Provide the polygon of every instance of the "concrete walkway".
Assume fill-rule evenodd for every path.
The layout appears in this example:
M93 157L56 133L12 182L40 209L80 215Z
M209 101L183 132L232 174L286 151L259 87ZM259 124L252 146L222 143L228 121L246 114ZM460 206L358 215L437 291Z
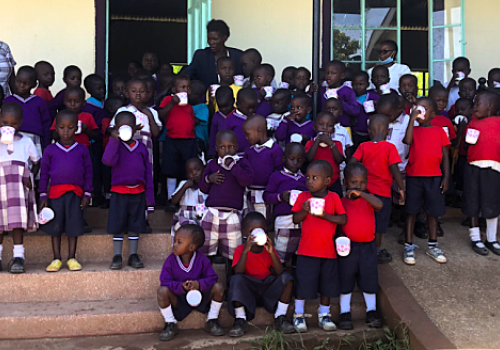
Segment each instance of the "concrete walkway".
M383 244L386 249L394 256L391 265L413 295L423 308L430 318L440 329L447 338L459 348L475 349L500 348L500 257L491 253L485 257L477 255L472 251L468 234L468 228L459 225L463 218L457 216L442 220L442 227L445 232L444 238L439 239L440 247L449 261L441 266L425 254L427 242L416 237L413 242L421 247L416 250L416 266L406 266L402 260L403 246L396 243L401 229L395 227L390 229Z

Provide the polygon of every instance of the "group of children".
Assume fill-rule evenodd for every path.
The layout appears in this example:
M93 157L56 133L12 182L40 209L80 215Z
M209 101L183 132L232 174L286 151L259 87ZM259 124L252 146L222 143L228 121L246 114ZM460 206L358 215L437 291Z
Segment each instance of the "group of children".
M66 67L63 79L67 87L53 98L49 90L54 81L54 69L47 61L18 69L13 94L3 101L0 114L0 168L2 172L0 258L3 236L12 231L15 255L9 266L10 273L24 273L23 232L38 229L38 211L50 207L56 216L40 228L52 237L54 259L46 269L52 273L62 269L61 234L67 234L69 243L68 268L74 272L83 268L76 259L77 238L86 232L85 207L102 196L110 201L107 232L113 236L114 254L110 269L122 269L122 249L124 234L128 235L130 250L128 265L136 269L145 266L137 253L140 233L148 232L147 213L153 211L159 187L168 192L168 209L175 210L172 226L173 253L168 257L161 272L158 302L166 323L161 340L171 340L178 332L177 324L194 309L208 314L205 330L216 337L224 334L217 320L227 286L228 311L235 319L229 336L243 336L258 304L274 314L274 327L284 333L307 332L304 301L319 298L318 323L326 332L337 328L330 315L330 299L340 297L339 329L353 329L349 303L356 283L363 293L366 304L366 322L373 327L383 326L375 305L378 286L377 264L392 261L392 255L382 248L382 238L390 226L392 206L406 213L402 238L404 263L416 264L413 235L428 239L426 254L441 264L447 261L437 242L440 231L438 219L445 214L445 195L451 186L463 192L462 209L469 218L472 249L479 254L500 253L496 235L500 204L493 190L500 185L500 142L496 134L500 127L500 69L491 70L488 79L489 90L478 93L466 58L460 57L453 62L453 79L447 87L437 85L431 88L428 97L418 97L417 77L410 75L401 76L398 91L388 89L389 71L384 65L374 67L371 81L376 88L369 91L369 75L362 71L349 75L344 63L334 60L326 65L321 86L315 85L307 68L286 67L279 90L271 88L275 73L270 64L246 64L246 88L234 76L234 62L227 56L216 61L220 85L207 87L181 73L174 76L168 68L157 76L155 54L145 53L141 69L132 67L130 80L116 78L107 100L105 80L94 73L83 79L89 98L85 101L81 71L75 66ZM229 286L220 285L211 265L217 255L224 257ZM335 238L350 238L350 254L337 256ZM487 243L480 241L479 216L487 220ZM188 303L186 293L201 291L201 303L195 306ZM313 116L312 93L320 93L319 113ZM293 295L296 299L293 323L286 316ZM417 230L418 217L425 213L428 230ZM290 261L294 268L292 275L284 271ZM164 176L164 186L158 186L160 169ZM13 141L7 141L9 131L14 133ZM34 189L39 193L38 210Z

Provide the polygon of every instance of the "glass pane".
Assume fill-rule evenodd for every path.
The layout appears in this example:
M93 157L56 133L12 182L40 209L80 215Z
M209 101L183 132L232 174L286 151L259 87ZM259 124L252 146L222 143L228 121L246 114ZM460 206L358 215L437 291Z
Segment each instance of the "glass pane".
M378 61L379 57L378 50L381 43L386 40L392 40L397 42L397 30L367 30L365 38L365 61Z
M461 24L461 0L433 0L433 18L434 26L457 24Z
M345 30L333 29L333 57L338 60L345 61L361 61L361 30Z
M352 27L361 27L361 9L360 0L352 0L348 1L340 0L333 0L333 27L347 28Z
M397 0L366 0L365 5L365 24L367 28L390 27L397 27Z
M346 64L347 69L346 74L346 78L348 78L349 73L360 71L362 66L361 62L345 62ZM351 73L351 77L352 79L352 75Z
M462 27L461 26L457 27L439 28L433 30L433 60L448 59L453 59L462 55L462 45L461 41L462 37Z
M452 62L454 61L444 61L440 62L434 62L433 65L433 80L441 82L443 84L450 81L452 76Z

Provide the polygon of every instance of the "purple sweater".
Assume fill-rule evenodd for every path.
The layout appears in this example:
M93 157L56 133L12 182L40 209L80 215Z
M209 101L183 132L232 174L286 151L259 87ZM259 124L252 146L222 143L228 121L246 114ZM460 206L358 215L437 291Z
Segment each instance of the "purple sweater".
M91 102L87 101L87 102L82 108L82 112L86 112L92 114L93 117L95 122L98 126L99 128L99 132L101 132L102 126L102 120L107 117L108 117L106 111L105 113L104 109L96 105Z
M275 141L269 149L267 146L251 146L245 150L245 158L247 158L254 171L252 186L259 187L266 187L268 183L270 175L283 167L283 150Z
M51 125L51 119L47 107L47 103L40 97L36 95L32 95L25 99L22 98L17 95L12 95L4 99L4 103L11 102L19 104L23 109L23 122L19 130L20 131L26 132L38 135L41 137L43 149L50 144L51 138L51 133L50 129Z
M152 176L152 170L149 158L148 150L144 144L137 142L131 147L114 137L110 137L109 142L103 154L102 162L106 165L112 167L111 173L112 177L111 186L121 185L128 186L135 186L141 184L145 187L146 195L146 203L150 212L155 205L154 192L154 186Z
M272 174L263 196L264 200L266 204L274 204L274 212L276 216L280 216L292 214L292 208L289 203L282 200L281 195L282 191L289 191L294 190L307 191L306 178L299 170L299 173L293 174L285 172L285 169Z
M66 90L66 88L62 89L64 90L59 91L53 99L49 102L48 107L49 113L52 121L53 120L54 120L58 112L67 108L65 107L64 102L64 98Z
M248 117L244 115L239 112L238 110L233 113L228 115L226 121L226 128L235 132L237 137L238 145L238 153L243 153L247 147L251 146L250 145L246 138L246 136L242 129L243 124Z
M368 131L368 124L367 122L371 114L372 115L376 113L377 112L367 113L366 112L363 105L358 101L361 107L360 112L357 118L357 122L356 125L351 129L354 131L365 133L369 132ZM379 95L375 92L371 91L367 91L367 96L365 100L366 101L374 101L374 102L378 101L379 97Z
M218 281L218 276L213 269L209 259L204 255L198 252L195 252L188 267L184 266L180 258L172 253L168 256L162 268L160 279L161 286L167 287L170 290L177 295L187 294L182 285L186 280L195 280L199 282L200 288L200 292L207 292Z
M285 141L286 144L290 143L290 136L295 133L308 136L312 139L317 135L314 129L314 122L310 120L307 120L300 124L295 121L290 121L286 118L284 118L279 125L275 133L275 136L278 141Z
M251 166L247 159L243 158L238 161L229 172L218 165L218 158L209 161L205 169L202 180L200 180L199 184L201 191L207 194L206 207L223 208L230 208L240 210L243 208L243 199L245 188L251 185L253 180L253 171ZM219 185L208 182L208 176L218 171L225 176L224 182Z
M212 121L210 132L209 151L209 155L214 156L216 155L216 151L215 147L216 141L216 136L219 131L226 129L226 120L228 118L219 111L214 114Z
M92 166L89 152L86 146L75 142L73 145L67 148L57 142L50 145L46 148L42 158L41 165L40 180L38 188L41 199L46 199L48 185L50 179L50 185L76 185L82 188L86 197L90 198L92 190Z
M272 106L268 100L264 98L261 98L259 89L253 89L255 90L258 97L258 103L257 107L255 111L255 114L260 115L266 117L273 112Z
M342 126L346 127L350 127L350 117L356 117L359 115L361 107L357 100L355 93L352 89L347 86L343 85L337 91L339 98L342 102L342 106L344 114L338 118L338 122L340 122ZM320 90L321 102L321 110L323 110L326 99L325 97L326 87L322 87Z

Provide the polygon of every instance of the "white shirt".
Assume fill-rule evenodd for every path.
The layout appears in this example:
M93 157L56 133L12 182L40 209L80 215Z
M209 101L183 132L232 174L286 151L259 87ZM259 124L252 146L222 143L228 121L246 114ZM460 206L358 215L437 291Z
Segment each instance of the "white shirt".
M140 112L137 108L132 105L130 105L119 108L110 123L110 127L115 127L115 119L117 114L121 112L126 111L130 112L134 114L136 118L136 124L139 125L139 124L144 126L140 131L151 132L149 123L148 118L144 113ZM159 119L158 113L153 107L148 107L152 113L156 124L160 127L163 125Z
M387 136L386 141L390 142L395 146L402 161L402 162L398 164L399 170L404 173L408 161L409 145L404 144L403 140L405 136L408 125L410 121L410 116L403 112L394 122L389 124L389 132ZM418 122L415 122L414 126L418 126Z
M450 88L449 93L448 100L448 104L446 109L448 112L451 108L456 102L460 97L459 94L459 87L457 86ZM444 87L447 88L449 84L449 82L443 84Z
M205 194L199 189L194 190L193 188L188 188L185 192L179 203L182 206L195 206L198 204L204 204L206 199L208 196L208 194ZM181 181L173 194L174 195L182 188L187 181L188 180L183 180L185 181ZM199 199L199 195L201 195L204 201L200 203Z
M26 163L30 160L34 163L38 162L41 158L39 153L34 144L30 138L25 136L21 137L16 135L13 144L8 145L6 144L0 143L0 162L13 161L18 161Z
M354 145L350 136L348 130L339 123L335 124L334 133L332 136L332 140L336 141L341 142L343 151L344 158L346 156L345 152L346 148L351 147ZM345 161L339 165L340 170L343 171L346 165Z
M406 74L412 74L410 69L407 65L396 63L390 67L389 68L388 66L390 82L389 80L390 89L391 88L395 90L399 93L399 81L400 77ZM371 83L371 79L373 68L369 68L368 73L370 77L370 89L374 89L376 87Z

